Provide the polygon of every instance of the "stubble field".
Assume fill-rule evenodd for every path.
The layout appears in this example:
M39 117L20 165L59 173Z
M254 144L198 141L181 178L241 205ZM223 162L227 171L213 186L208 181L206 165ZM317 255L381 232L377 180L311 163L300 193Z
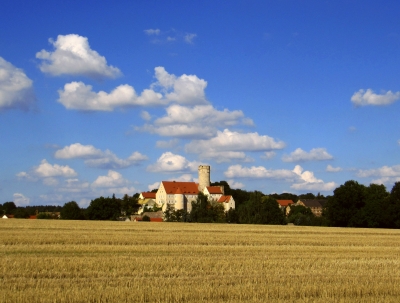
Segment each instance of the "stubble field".
M156 223L29 220L0 220L0 302L268 302L400 302L400 230L320 228L314 227L204 224Z

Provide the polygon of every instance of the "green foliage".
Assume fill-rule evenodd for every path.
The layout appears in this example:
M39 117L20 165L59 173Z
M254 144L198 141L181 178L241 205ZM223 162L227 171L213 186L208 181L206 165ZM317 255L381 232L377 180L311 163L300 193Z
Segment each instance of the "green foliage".
M142 221L146 221L150 222L151 221L149 216L145 215L142 217Z
M15 209L17 208L14 202L5 202L3 205L3 210L4 214L13 214Z
M277 225L282 224L286 224L285 217L280 208L277 202L274 198L267 196L263 196L261 192L256 191L250 195L250 200L243 204L239 206L238 211L239 222L243 224L273 224Z
M101 196L101 197L92 200L89 206L86 211L87 218L90 220L115 220L121 215L120 204L115 197L111 198L105 198Z
M75 201L71 201L66 203L65 203L61 211L61 219L68 220L80 220L84 219L84 217L82 211L78 205Z
M22 207L19 207L14 210L14 218L29 218L29 214L26 210L26 209Z
M214 201L209 201L207 196L200 192L199 193L196 201L192 202L192 209L190 214L190 218L192 222L205 223L221 223L225 222L225 214L223 205Z
M138 202L138 200L139 194L131 196L125 194L123 198L122 199L118 199L119 204L120 202L121 212L123 213L127 216L129 216L135 213L136 213L140 206L140 205Z
M174 207L169 204L168 204L165 211L164 212L164 220L167 222L190 222L190 217L189 213L185 210L183 209L179 210L175 210Z
M56 215L54 213L44 212L43 213L39 213L37 216L37 219L58 219Z

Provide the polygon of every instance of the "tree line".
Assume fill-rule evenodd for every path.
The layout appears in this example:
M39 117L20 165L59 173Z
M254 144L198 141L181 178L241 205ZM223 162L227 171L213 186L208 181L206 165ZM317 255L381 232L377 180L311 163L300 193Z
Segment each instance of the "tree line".
M371 184L367 186L360 184L352 179L335 189L332 196L315 195L311 193L300 195L288 193L266 195L258 191L251 192L239 189L231 189L226 181L214 182L211 186L224 185L225 195L232 195L235 201L236 208L225 212L223 206L215 201L211 201L200 192L197 199L192 204L192 209L190 213L183 210L175 210L169 205L164 214L165 220L173 222L197 222L251 224L283 224L292 223L296 225L305 225L353 227L400 228L400 182L396 182L389 193L384 185ZM74 201L67 202L62 206L36 206L18 207L12 202L6 202L0 205L0 214L12 214L17 218L26 218L31 215L55 212L61 212L61 219L84 220L113 220L136 213L140 206L138 202L139 193L132 196L126 195L121 199L114 197L100 197L92 200L87 208L82 208ZM278 199L291 200L296 203L299 199L326 199L321 217L316 217L309 208L300 205L291 207L287 218L277 202Z

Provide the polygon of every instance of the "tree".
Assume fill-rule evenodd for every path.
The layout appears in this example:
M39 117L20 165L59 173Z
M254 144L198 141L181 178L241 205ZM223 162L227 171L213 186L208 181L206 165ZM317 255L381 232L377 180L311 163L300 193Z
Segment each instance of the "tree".
M263 196L261 192L256 191L250 195L250 200L239 206L238 211L239 222L246 224L285 224L286 222L285 217L280 208L275 198L267 196Z
M192 209L190 215L190 219L192 222L207 223L216 223L216 222L220 223L225 222L225 214L223 205L214 201L209 201L207 196L200 192L199 191L196 201L192 202Z
M388 207L388 212L390 219L390 227L396 228L400 228L400 182L396 182L393 187L390 193L390 195L388 199L389 204Z
M389 201L388 202L389 194L384 185L370 184L370 186L366 188L366 194L365 205L359 213L360 227L368 227L372 228L385 227L390 227L390 216L388 211Z
M14 210L14 218L29 218L29 214L25 208L23 207L19 207Z
M61 211L61 219L70 220L80 220L84 219L84 217L82 213L82 211L78 205L75 201L72 201L65 203Z
M89 220L116 220L121 214L120 210L120 206L116 199L110 198L109 197L105 198L101 196L102 197L92 200L89 206L86 211L86 214Z
M347 182L334 190L334 195L328 199L326 207L326 215L329 222L331 226L348 227L346 226L352 227L359 226L361 217L360 211L365 205L366 197L367 193L366 191L366 187L353 180L347 181Z
M3 208L4 214L13 214L13 211L17 208L14 202L6 202L3 204Z

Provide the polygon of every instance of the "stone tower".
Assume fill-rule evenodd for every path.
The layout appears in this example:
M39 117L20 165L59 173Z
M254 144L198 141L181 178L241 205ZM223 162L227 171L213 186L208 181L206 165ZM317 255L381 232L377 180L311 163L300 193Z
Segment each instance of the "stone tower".
M199 186L198 188L201 193L205 187L210 186L210 166L206 165L200 165L198 168L198 172Z

